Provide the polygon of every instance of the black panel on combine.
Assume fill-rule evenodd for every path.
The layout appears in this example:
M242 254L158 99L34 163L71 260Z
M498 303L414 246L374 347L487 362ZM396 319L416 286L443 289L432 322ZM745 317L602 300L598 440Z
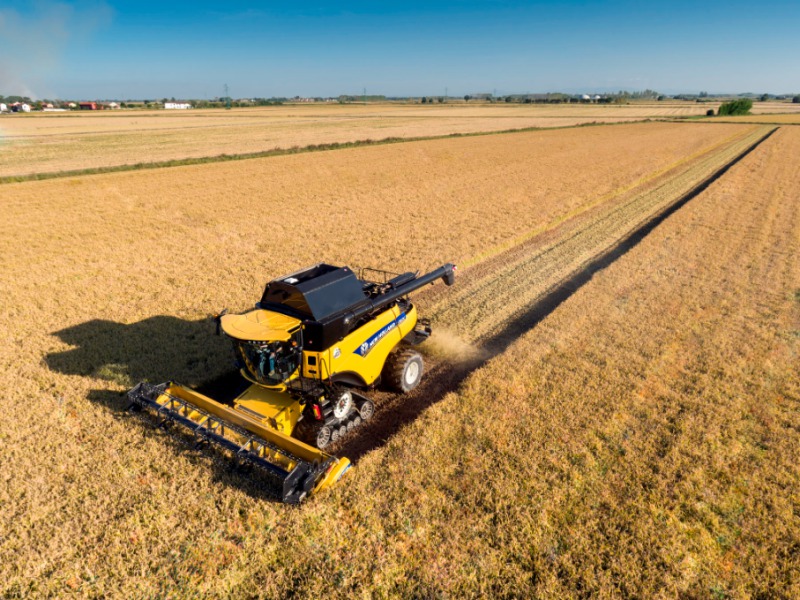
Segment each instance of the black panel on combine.
M297 317L304 322L304 344L306 350L323 351L336 343L380 310L385 310L410 292L441 278L450 286L454 280L454 265L448 264L420 277L413 273L403 273L376 289L375 284L359 280L348 267L338 267L321 263L268 283L257 307Z
M274 309L279 305L289 310L283 311L305 319L320 321L334 314L360 306L368 300L363 290L363 284L348 267L337 267L325 264L319 264L314 266L270 282L266 287L260 303L263 308Z

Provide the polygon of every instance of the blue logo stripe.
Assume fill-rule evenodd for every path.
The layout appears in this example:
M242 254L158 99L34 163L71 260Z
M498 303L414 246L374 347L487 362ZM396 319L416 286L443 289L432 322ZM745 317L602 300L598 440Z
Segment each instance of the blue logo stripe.
M405 321L407 314L402 312L397 318L383 327L364 342L353 352L361 357L365 357L379 341L395 328Z

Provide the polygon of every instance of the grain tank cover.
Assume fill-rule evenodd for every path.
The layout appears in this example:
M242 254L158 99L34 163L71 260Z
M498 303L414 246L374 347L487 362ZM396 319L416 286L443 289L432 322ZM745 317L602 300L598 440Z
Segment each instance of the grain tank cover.
M368 299L363 288L363 284L348 267L338 267L321 263L316 265L277 279L267 284L260 303L262 308L275 310L277 306L283 307L282 311L307 319L319 321L342 311L363 305Z

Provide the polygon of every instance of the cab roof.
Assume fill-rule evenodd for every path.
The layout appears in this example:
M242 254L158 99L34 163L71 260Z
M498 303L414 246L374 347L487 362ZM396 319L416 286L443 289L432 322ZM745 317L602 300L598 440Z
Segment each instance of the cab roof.
M301 321L293 317L283 314L261 309L256 309L243 314L224 314L220 319L221 328L228 336L239 340L264 342L275 341L287 341L291 338L293 330L300 325Z

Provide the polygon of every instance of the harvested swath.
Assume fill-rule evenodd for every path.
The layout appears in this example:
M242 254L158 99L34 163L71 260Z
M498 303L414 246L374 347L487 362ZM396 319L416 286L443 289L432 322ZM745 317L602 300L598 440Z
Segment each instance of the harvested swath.
M600 206L539 239L534 238L528 248L519 245L514 254L504 256L502 262L494 261L481 269L483 276L478 275L447 297L431 312L434 319L445 323L466 339L473 341L484 339L501 330L537 300L553 290L555 286L583 268L586 264L612 247L628 233L636 229L762 138L773 129L764 127L750 132L697 158L689 164L683 164L669 172Z
M436 328L431 344L424 348L429 357L430 378L411 395L399 397L389 394L372 395L380 409L377 416L350 440L342 452L355 461L376 447L447 392L456 388L469 372L498 354L558 306L573 290L591 278L592 271L612 261L659 220L663 219L738 161L774 131L768 126L745 133L664 173L658 174L610 200L602 201L563 223L467 270L461 275L456 289L436 288L417 299L425 314L431 315Z

